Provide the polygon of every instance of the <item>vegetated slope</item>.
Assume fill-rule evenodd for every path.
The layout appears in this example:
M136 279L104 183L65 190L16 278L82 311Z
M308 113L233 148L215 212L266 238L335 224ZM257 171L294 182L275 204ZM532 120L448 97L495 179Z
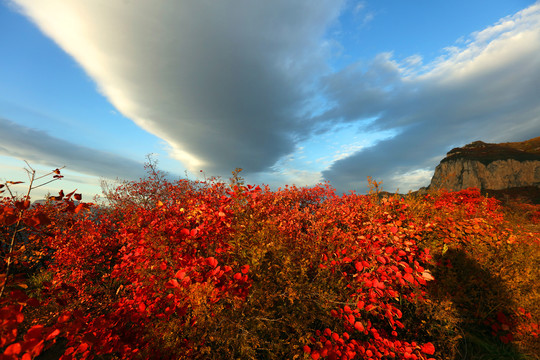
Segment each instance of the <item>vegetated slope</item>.
M479 161L486 165L494 161L505 160L511 159L521 161L540 161L540 136L526 141L495 144L476 141L468 145L450 150L445 158L440 163L457 159L455 158Z
M540 155L540 137L536 137L525 141L519 142L515 142L501 143L502 146L510 147L518 150L526 152Z
M109 195L113 206L87 211L63 197L56 202L31 208L20 202L4 199L0 208L1 234L6 240L23 228L33 243L17 243L10 255L16 260L4 296L0 299L1 343L2 359L30 358L43 352L63 358L262 359L404 359L522 358L539 354L540 287L538 283L540 255L538 220L530 211L509 221L499 203L493 198L484 198L476 188L450 193L442 191L416 197L402 197L351 194L339 196L327 184L308 188L287 187L279 190L244 185L238 176L231 183L178 181L171 183L152 177L144 181L126 183Z

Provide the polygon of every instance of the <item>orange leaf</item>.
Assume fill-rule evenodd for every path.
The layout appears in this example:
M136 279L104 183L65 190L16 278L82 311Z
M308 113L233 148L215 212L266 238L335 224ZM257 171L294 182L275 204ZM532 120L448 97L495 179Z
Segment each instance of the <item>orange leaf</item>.
M432 276L430 271L429 270L425 270L422 274L422 277L427 281L431 281L436 279Z

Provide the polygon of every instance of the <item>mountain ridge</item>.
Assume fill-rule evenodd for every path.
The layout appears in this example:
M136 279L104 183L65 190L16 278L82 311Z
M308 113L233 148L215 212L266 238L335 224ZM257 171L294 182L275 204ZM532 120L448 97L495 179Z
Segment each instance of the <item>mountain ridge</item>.
M457 191L472 187L478 188L484 193L490 193L504 196L505 194L526 193L534 194L534 198L538 197L540 186L540 136L520 142L509 142L496 144L478 141L450 150L436 168L428 189L432 190L443 189L451 191Z

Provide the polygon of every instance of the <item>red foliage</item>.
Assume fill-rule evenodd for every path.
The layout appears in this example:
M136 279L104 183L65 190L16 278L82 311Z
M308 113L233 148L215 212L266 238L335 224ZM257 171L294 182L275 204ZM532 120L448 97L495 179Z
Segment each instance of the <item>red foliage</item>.
M1 279L3 283L12 282L9 295L0 298L0 337L1 359L29 359L35 357L61 337L67 342L61 359L88 359L105 354L113 354L122 358L180 358L203 357L201 350L210 339L193 336L193 331L213 317L249 305L251 292L262 266L246 254L256 249L242 244L240 240L248 227L255 233L272 228L288 250L301 249L304 260L301 271L313 273L325 288L338 288L340 301L327 302L328 314L320 314L319 325L304 335L299 351L314 359L381 359L386 358L423 359L435 353L435 347L414 321L404 317L408 307L426 302L428 281L435 280L427 268L433 266L430 251L420 245L437 226L437 236L444 243L466 244L491 231L492 223L503 220L496 201L483 199L475 189L425 198L433 212L429 219L416 215L405 200L396 197L382 198L352 194L337 196L328 185L311 188L287 188L276 191L238 184L229 187L222 183L158 182L150 180L125 185L112 196L113 206L97 208L85 203L75 204L71 198L82 199L74 192L54 197L56 204L31 208L28 201L4 199L0 207L0 222L3 234L18 233L23 223L26 236L51 254L46 268L55 278L41 285L39 299L32 299L22 290L27 286L8 273ZM24 336L17 331L25 321L26 305L36 305L48 311L34 319L40 324L28 324ZM501 312L492 326L494 332L504 331L502 341L511 341L511 329L517 327ZM21 256L26 250L22 247L9 250L9 258ZM21 261L17 269L25 269ZM486 222L486 213L492 221Z

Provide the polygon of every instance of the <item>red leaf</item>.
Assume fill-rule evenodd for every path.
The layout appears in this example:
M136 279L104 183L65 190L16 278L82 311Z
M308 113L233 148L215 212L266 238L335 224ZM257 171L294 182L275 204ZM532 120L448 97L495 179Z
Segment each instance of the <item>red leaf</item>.
M20 210L25 210L29 208L30 206L30 202L29 200L25 200L25 201L20 200L15 202L15 207Z
M74 194L74 196L75 200L79 201L82 200L82 195L78 193Z
M18 323L22 323L24 320L24 314L20 313L17 313L16 316L16 320Z
M67 313L65 313L60 316L59 317L57 321L59 323L63 323L67 321L71 318L71 314Z
M35 226L39 225L39 219L35 216L31 218L26 218L23 220L25 224L29 226L30 227L37 227Z
M7 347L4 352L4 355L10 355L14 356L19 354L20 353L22 348L20 343L14 343Z
M360 322L356 322L354 326L356 330L360 331L358 332L363 332L365 329L362 323Z
M49 334L46 338L47 342L48 341L53 339L60 334L60 330L59 329L55 329L54 331Z
M218 262L214 257L210 257L206 259L206 263L210 266L215 268L217 266Z
M39 212L41 213L36 214L36 216L38 219L40 224L44 225L48 225L51 224L51 220L49 218L46 214Z
M355 267L358 272L361 272L363 269L363 265L359 262L355 262Z
M34 216L33 217L24 219L24 223L29 226L34 227L36 227L41 224L42 225L47 225L51 223L50 219L43 213L39 213Z
M403 277L404 279L413 284L415 283L413 276L409 273L406 273Z
M84 343L80 344L77 350L77 352L81 352L80 353L84 352L88 349L88 345L87 343ZM144 310L145 309L141 310L144 311Z
M32 306L35 307L40 306L40 301L35 298L30 298L29 300L28 298L27 304L28 306Z
M435 349L434 345L430 342L421 346L421 350L422 352L430 355L434 354L435 350Z
M42 325L34 325L29 329L24 337L25 340L28 341L34 339L39 339L42 337L42 333L44 328Z
M180 287L180 285L176 279L170 279L165 285L165 287L170 289L178 287Z
M249 271L249 267L250 269L249 265L245 265L241 267L241 270L242 274L247 274Z

